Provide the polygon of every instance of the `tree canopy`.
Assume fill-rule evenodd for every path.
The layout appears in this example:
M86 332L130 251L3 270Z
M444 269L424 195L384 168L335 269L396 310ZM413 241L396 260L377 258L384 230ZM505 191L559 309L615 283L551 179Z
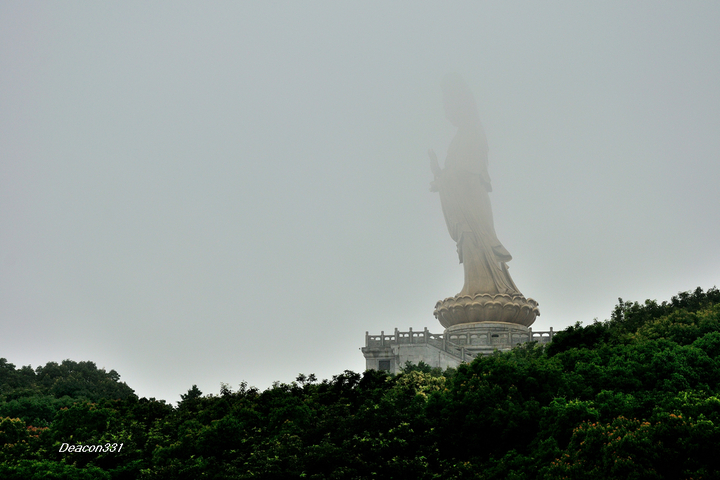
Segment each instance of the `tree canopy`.
M155 399L137 398L116 372L99 369L91 362L50 363L34 370L0 361L0 478L98 478L193 479L202 477L224 479L263 478L358 479L362 478L423 479L683 479L720 478L720 457L714 453L720 442L720 293L716 288L682 293L666 302L631 303L620 300L607 321L576 325L558 333L546 348L530 343L508 352L478 358L453 370L441 371L424 364L406 366L396 377L380 371L353 372L347 370L324 381L302 374L289 384L277 383L263 392L244 383L235 388L223 383L218 394L204 394L194 385L181 395L177 408ZM62 445L117 445L115 451L68 453L58 451Z

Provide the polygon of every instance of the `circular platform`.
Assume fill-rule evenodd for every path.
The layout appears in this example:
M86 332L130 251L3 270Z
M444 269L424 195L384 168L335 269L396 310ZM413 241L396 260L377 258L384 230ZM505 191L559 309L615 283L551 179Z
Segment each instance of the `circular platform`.
M479 294L472 296L466 295L447 298L438 302L435 307L434 315L446 329L455 325L488 322L498 322L510 324L515 324L528 327L534 323L536 317L540 315L538 304L534 299L526 298L520 294L513 295L503 294Z
M447 341L475 355L487 355L497 350L507 351L519 344L523 344L532 340L532 333L529 328L518 324L499 322L478 322L474 323L457 324L447 328L445 334Z

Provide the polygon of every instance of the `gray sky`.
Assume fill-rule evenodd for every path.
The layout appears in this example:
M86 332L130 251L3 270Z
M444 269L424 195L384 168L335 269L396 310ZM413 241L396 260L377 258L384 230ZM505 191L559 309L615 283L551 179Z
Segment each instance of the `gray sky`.
M300 372L327 378L346 369L362 371L364 334L410 328L443 331L431 313L436 301L459 292L464 276L443 219L437 194L429 193L428 148L433 147L442 160L455 130L443 115L440 81L451 70L462 74L475 94L490 147L491 194L498 237L512 254L511 273L521 291L541 304L534 331L607 318L618 298L667 300L679 291L720 284L720 3L714 2L83 2L8 2L0 2L0 356L18 365L85 359L117 371L138 394L175 401L195 383L206 393L218 393L221 381L235 387L244 380L263 389L275 381L290 382Z

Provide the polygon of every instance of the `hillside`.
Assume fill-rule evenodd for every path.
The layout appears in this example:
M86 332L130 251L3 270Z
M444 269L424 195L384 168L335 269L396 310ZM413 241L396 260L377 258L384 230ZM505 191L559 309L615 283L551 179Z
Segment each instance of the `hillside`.
M677 294L669 302L619 302L608 321L576 325L556 334L552 343L544 348L529 344L506 353L478 359L446 372L410 365L397 377L374 371L341 373L328 380L317 381L313 375L301 375L291 384L277 383L263 392L242 383L237 390L223 384L218 395L205 395L193 385L176 408L155 399L137 398L115 371L98 370L92 362L51 364L35 369L15 366L0 358L0 478L146 479L245 478L280 479L294 478L325 479L390 478L397 479L611 479L615 478L674 479L720 478L720 457L715 453L720 441L720 290L698 290ZM102 446L114 451L59 452L76 445Z

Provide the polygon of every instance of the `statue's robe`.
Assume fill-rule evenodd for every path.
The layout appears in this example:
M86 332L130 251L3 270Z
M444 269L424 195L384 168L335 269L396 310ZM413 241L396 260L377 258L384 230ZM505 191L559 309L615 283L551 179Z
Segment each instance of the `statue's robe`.
M520 294L509 274L506 263L512 259L511 255L500 242L495 232L489 192L492 191L488 168L488 150L486 137L481 125L477 122L461 126L450 145L444 168L436 179L435 185L440 195L442 208L450 235L457 244L460 261L464 266L465 284L459 295L492 294L502 293L509 294Z

